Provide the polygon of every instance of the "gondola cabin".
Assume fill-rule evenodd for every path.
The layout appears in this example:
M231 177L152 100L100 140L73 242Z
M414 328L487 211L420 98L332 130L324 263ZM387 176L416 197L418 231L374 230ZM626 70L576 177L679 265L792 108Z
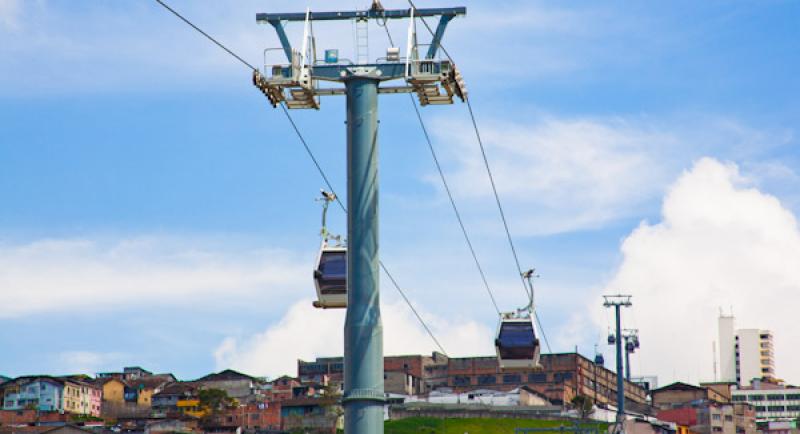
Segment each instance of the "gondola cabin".
M539 362L540 354L540 345L531 316L522 316L515 313L502 314L495 342L496 351L500 370L527 369L540 368Z
M347 308L347 250L346 246L330 246L325 243L323 243L318 256L317 265L314 271L314 281L317 293L317 300L312 303L317 308Z

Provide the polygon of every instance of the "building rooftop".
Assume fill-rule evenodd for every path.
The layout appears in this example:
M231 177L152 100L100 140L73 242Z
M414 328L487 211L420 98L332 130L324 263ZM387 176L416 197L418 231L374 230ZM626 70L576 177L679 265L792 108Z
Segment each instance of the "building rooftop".
M244 380L248 380L253 381L257 380L256 378L239 372L231 369L227 369L217 373L213 373L200 378L194 381L200 382L221 381Z

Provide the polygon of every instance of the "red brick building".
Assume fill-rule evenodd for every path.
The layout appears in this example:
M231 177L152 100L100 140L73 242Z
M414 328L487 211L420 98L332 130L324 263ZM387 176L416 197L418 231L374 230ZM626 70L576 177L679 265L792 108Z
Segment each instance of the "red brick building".
M281 423L281 402L263 402L261 403L253 403L233 409L226 410L215 416L214 425L222 427L240 427L244 430L273 429L280 429Z
M0 425L7 426L31 424L38 422L44 423L61 422L67 422L69 415L56 412L47 412L32 410L0 410Z
M437 388L447 387L458 393L476 389L510 390L525 385L547 397L550 401L557 404L568 402L578 394L588 396L603 404L612 404L616 402L616 374L611 371L576 353L546 354L541 355L542 369L505 372L501 372L495 356L458 358L450 358L440 353L434 353L430 356L415 355L401 356L388 356L384 358L385 381L385 391L394 393L423 395ZM319 358L313 362L298 361L298 376L302 382L312 382L324 377L336 382L341 382L343 367L343 358ZM646 404L646 391L634 383L625 381L625 397L630 403Z

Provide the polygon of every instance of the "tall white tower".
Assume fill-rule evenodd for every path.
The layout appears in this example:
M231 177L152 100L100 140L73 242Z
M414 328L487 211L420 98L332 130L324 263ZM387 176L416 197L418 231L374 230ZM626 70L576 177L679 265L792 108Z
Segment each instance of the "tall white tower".
M737 382L736 355L736 341L734 331L734 317L731 315L727 315L720 313L718 322L719 342L718 340L720 376L718 380L726 382Z

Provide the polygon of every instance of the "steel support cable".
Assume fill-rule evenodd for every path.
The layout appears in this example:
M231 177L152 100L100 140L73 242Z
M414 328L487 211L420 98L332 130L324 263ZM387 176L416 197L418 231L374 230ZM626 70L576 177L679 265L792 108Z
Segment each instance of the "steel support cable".
M499 317L501 313L495 298L476 253L473 245L468 235L460 213L457 207L439 161L418 106L415 101L413 95L409 94L410 100L413 106L428 147L430 151L441 180L447 194L463 235L491 301ZM390 31L385 26L387 37L391 45L394 46Z
M393 276L381 260L378 261L380 267L389 279L393 286L398 292L416 317L427 333L437 346L441 350L443 354L448 355L446 351L406 295ZM346 215L348 211L333 188L324 171L321 167L293 119L287 109L281 105L295 132L299 139L302 143L308 155L312 160L321 176L329 189L336 197L337 202Z
M465 95L465 100L480 149L485 167L489 178L493 193L501 218L507 238L522 285L526 295L530 297L530 293L523 276L523 272L515 246L509 228L503 207L502 206L491 169L488 160L483 142L473 109L469 97ZM537 312L534 310L534 315L549 352L553 352L552 351ZM440 41L437 45L451 62L455 63L452 57ZM420 18L423 24L430 34L435 37L435 33L423 17ZM417 8L412 0L407 1L416 12Z
M159 4L209 40L235 58L250 69L257 71L259 70L219 42L172 8L161 0L154 0ZM428 334L444 355L448 354L407 297L402 289L383 263L379 260L379 265L392 283L394 287L400 294ZM281 104L282 109L293 128L297 136L303 145L307 153L312 160L318 171L331 193L335 194L335 192L327 176L302 135L297 125L285 106ZM336 194L337 201L344 213L347 213L347 209Z
M161 0L154 0L170 12L204 36L219 47L235 58L248 67L252 70L258 70L258 69L226 47L190 21Z
M413 95L409 94L410 98L432 157L456 218L460 227L465 240L487 292L496 311L499 317L501 313L493 293L491 290L484 272L463 222L461 215L457 207L436 153L420 112Z

